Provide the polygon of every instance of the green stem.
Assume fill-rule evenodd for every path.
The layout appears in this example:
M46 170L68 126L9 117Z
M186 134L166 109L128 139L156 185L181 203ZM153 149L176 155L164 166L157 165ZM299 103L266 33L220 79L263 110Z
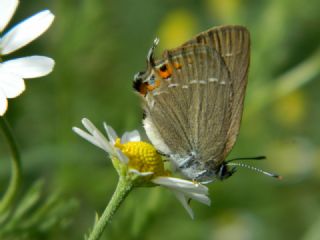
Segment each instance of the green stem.
M0 117L0 125L8 143L11 151L12 157L11 166L12 164L11 177L10 182L8 187L0 202L0 214L7 210L10 205L14 199L16 195L18 189L21 182L21 178L22 176L21 171L21 167L20 154L17 145L16 141L9 125L9 124L4 117Z
M118 184L114 193L112 197L100 218L98 220L95 224L89 236L88 240L98 240L101 236L104 230L119 207L126 197L130 192L132 190L133 186L132 182L127 180L124 178L120 177Z

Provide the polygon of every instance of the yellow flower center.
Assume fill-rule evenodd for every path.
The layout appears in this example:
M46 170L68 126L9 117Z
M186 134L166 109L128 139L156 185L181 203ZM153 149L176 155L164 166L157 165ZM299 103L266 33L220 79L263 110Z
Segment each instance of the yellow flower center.
M114 146L118 148L129 158L128 167L136 170L142 173L145 172L154 172L153 177L160 176L167 176L168 172L164 168L164 164L162 159L155 148L150 144L146 142L138 141L140 142L129 142L121 144L120 138L117 138Z

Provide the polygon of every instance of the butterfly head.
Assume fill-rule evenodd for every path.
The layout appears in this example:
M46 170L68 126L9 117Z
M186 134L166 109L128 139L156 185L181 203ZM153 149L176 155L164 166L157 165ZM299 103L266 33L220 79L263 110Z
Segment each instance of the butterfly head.
M218 167L215 173L216 178L218 178L220 180L224 180L228 178L233 175L236 171L236 168L234 167L230 168L230 166L229 168L226 162L224 162L219 166L221 167Z
M153 44L149 50L147 56L147 67L146 71L142 71L135 74L134 76L134 80L133 85L134 89L142 95L144 96L149 92L147 91L151 91L159 86L160 82L156 79L154 71L155 66L156 66L154 58L154 51L157 46L159 42L159 38L156 38L153 43Z

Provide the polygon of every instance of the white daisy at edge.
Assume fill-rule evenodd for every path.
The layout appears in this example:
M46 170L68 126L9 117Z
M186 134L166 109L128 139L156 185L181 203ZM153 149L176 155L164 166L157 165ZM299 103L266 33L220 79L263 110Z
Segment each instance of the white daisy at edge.
M195 200L207 205L212 204L208 196L208 188L204 185L183 179L179 178L164 176L159 176L161 177L156 177L151 180L154 184L162 186L167 188L173 192L177 198L182 204L192 219L194 218L193 212L187 200L191 199ZM124 164L128 164L129 160L127 156L119 149L114 146L115 142L118 137L115 131L111 127L104 123L104 127L108 137L108 139L96 128L90 120L83 118L82 123L87 131L87 132L83 130L76 127L72 128L74 132L91 143L100 148L106 152L113 157L117 158ZM138 131L135 130L130 132L125 132L121 138L121 143L134 142L138 142L142 140ZM152 172L140 172L134 169L130 169L130 171L143 176L152 174Z
M50 73L54 66L54 60L48 57L42 56L31 56L12 59L3 61L3 57L19 49L33 41L45 32L51 25L54 19L54 15L48 10L44 10L37 13L26 19L3 33L5 28L10 21L19 3L19 0L0 0L0 116L4 115L7 109L8 105L7 99L19 96L25 89L24 79L35 78L44 76Z

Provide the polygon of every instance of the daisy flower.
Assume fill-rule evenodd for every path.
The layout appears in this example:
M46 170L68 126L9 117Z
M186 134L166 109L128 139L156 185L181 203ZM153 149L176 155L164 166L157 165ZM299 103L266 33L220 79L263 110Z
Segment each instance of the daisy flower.
M111 127L104 123L104 127L107 135L107 139L88 119L83 119L82 123L87 131L74 127L73 131L83 138L105 151L110 157L121 178L122 177L128 177L134 179L136 187L146 186L162 186L172 191L193 219L194 216L192 210L187 202L191 199L195 200L207 205L210 205L210 200L208 197L208 188L202 184L170 176L170 172L165 169L162 158L151 144L141 141L140 133L136 130L129 132L125 132L121 138L118 137L115 131Z
M43 10L19 23L12 28L8 30L3 34L5 28L11 19L19 3L19 0L0 0L0 116L4 115L7 109L8 102L7 101L8 98L14 98L21 94L25 89L24 79L35 78L47 75L52 71L54 64L54 60L44 56L32 56L24 57L3 61L3 57L21 48L34 40L44 33L50 26L54 19L54 15L48 10Z

